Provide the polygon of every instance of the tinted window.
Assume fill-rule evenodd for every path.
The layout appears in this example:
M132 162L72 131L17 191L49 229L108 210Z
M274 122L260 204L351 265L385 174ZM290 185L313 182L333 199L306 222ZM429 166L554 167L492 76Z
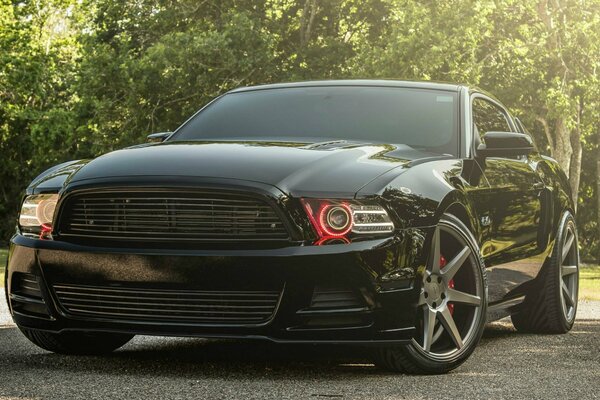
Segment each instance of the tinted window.
M473 99L473 107L472 105L474 129L481 137L487 132L493 131L504 132L510 132L511 130L504 113L503 109L490 102L480 98Z
M227 94L198 114L178 130L173 140L286 140L302 142L312 142L332 140L353 140L407 145L443 153L456 154L458 145L457 120L457 94L453 92L417 89L399 88L338 86L334 87L305 87L259 90Z

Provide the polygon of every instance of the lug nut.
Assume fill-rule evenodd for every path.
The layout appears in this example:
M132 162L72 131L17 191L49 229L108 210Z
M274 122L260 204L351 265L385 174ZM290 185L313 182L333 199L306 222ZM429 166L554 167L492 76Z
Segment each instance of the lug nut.
M428 283L431 282L431 278L429 275L426 280Z
M432 305L433 308L436 308L437 306L436 302L435 301Z
M440 277L438 277L438 283L441 283L442 282L442 278Z
M424 292L424 297L427 298L428 298L428 293L426 292Z
M446 296L443 292L441 295L441 299L445 299L446 297Z

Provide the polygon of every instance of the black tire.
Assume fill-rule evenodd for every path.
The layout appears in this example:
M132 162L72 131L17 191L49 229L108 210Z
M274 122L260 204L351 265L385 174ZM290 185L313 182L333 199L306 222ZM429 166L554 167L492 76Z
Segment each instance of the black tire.
M42 349L61 354L70 355L99 355L109 353L123 346L133 338L133 335L113 333L95 332L81 332L77 331L56 333L21 327L19 327L22 333L33 343Z
M386 346L373 349L375 365L390 371L414 374L441 374L446 373L460 366L474 351L482 335L486 321L487 299L487 284L485 268L477 243L469 229L455 216L444 213L436 229L440 238L440 255L435 255L435 232L432 242L427 268L424 274L418 309L418 313L424 313L422 321L433 312L433 325L438 339L432 340L431 333L427 341L431 344L427 347L425 336L428 331L424 322L417 324L418 331L423 331L422 345L417 337L409 344L401 346ZM450 313L457 328L462 341L462 347L457 344L453 353L445 354L442 346L439 354L435 352L434 346L441 346L445 342L451 345L455 339L449 340L452 336L445 320L440 316L444 313L435 308L436 303L431 303L433 295L427 295L427 275L430 271L431 260L452 251L444 249L443 236L449 230L453 232L460 238L459 248L470 253L462 264L456 268L456 278L464 281L467 276L471 276L467 281L472 282L479 304L455 303L451 301L451 292L446 296L436 297L444 300L446 305L453 304ZM444 278L439 285L442 291L444 286L454 288L454 274ZM472 315L471 320L464 318L465 326L460 326L460 314ZM453 262L459 258L460 251L447 265L459 265ZM469 268L461 269L468 259ZM440 265L440 274L444 274L446 270ZM456 287L462 290L459 281ZM452 281L449 286L446 279ZM432 274L428 277L440 276ZM462 332L466 332L463 339Z
M570 212L566 212L561 219L550 259L547 260L536 283L527 295L523 304L511 317L513 324L518 331L530 333L559 334L568 332L572 327L574 323L577 307L579 264L579 257L577 247L577 232L574 219ZM568 287L567 289L570 299L566 300L563 284ZM563 273L568 268L573 268L571 273L572 277ZM569 247L566 242L573 234L573 241ZM563 282L566 278L567 283Z

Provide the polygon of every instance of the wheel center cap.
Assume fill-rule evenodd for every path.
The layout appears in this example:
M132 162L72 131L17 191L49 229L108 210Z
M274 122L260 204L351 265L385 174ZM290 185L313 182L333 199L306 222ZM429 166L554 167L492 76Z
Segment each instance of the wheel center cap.
M439 298L440 294L440 290L437 285L433 285L431 289L432 294L432 298L436 299Z
M427 303L431 306L435 307L440 304L442 299L442 295L444 292L443 281L437 276L432 275L429 279L425 280L424 284L424 288L425 296ZM435 302L436 306L432 306Z

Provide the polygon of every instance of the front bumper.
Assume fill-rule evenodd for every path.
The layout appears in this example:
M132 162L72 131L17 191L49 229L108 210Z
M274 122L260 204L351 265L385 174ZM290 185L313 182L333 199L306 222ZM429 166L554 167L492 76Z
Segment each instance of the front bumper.
M124 332L134 334L211 337L260 338L281 342L378 343L403 343L413 337L419 287L417 278L424 270L424 242L432 228L404 229L391 239L322 246L297 246L268 250L174 250L103 248L75 245L58 241L36 240L16 234L11 240L5 286L11 313L15 322L20 326L57 332L67 330ZM257 290L278 290L281 295L271 317L259 324L245 324L169 321L170 320L108 315L78 315L68 308L57 293L57 285L118 289L141 288L150 290L165 289L172 291L235 291L241 288ZM323 287L346 288L356 294L358 303L351 306L314 307L316 292ZM17 277L33 277L39 282L39 299L20 292Z

